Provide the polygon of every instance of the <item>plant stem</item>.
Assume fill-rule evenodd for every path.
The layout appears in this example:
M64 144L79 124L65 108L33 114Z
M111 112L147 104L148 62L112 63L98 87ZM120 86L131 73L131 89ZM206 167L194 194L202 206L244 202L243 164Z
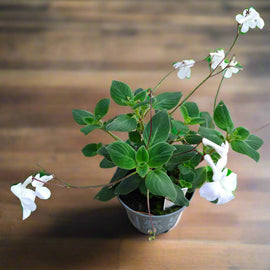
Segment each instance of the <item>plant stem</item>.
M240 33L239 28L239 24L237 24L237 33L233 42L229 49L225 54L225 56L221 61L217 67L210 72L208 76L197 85L188 95L184 100L171 111L170 115L171 115L181 106L182 106L185 101L196 92L196 90L210 78L216 75L214 73L219 66L224 60L226 57L231 51L235 45L237 40L238 40Z
M156 231L155 227L154 227L151 215L150 204L149 193L149 189L147 189L147 203L148 213L152 229L152 232L151 230L149 231L150 235L149 240L153 240L155 239L155 235Z
M237 24L237 31L236 36L231 46L227 52L225 53L225 57L229 54L235 45L237 40L238 40L240 33L239 28L239 24Z
M150 115L150 129L148 141L146 148L148 149L149 146L152 133L152 91L150 88L150 111L149 109Z
M175 71L175 70L176 69L172 70L165 75L153 89L152 92L153 93L157 90L164 80Z
M197 89L211 77L212 73L212 71L208 76L195 87L187 96L183 101L179 103L180 104L176 106L170 113L171 116L180 106L182 106L185 101L189 98L190 98L190 96L194 94Z
M222 78L219 84L215 97L214 101L213 112L214 112L216 105L217 98L222 84L225 77L223 75Z
M96 188L103 187L112 186L116 184L133 175L136 174L136 171L135 171L116 181L108 183L108 184L93 185L89 186L78 186L69 184L63 181L58 178L54 178L56 179L62 183L63 185L62 187L68 188L85 189L92 188Z
M103 130L113 138L117 141L123 141L121 139L111 132L107 130L103 129L101 130Z

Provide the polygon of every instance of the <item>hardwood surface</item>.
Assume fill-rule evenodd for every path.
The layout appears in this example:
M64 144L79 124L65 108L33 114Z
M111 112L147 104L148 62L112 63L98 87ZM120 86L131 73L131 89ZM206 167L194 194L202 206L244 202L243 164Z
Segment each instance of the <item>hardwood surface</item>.
M113 79L124 81L134 89L152 87L167 73L172 62L192 58L199 61L212 49L229 47L235 35L235 16L245 8L253 5L265 20L266 25L262 32L257 29L242 36L234 52L245 69L226 82L222 88L220 96L229 107L235 124L246 126L254 131L270 121L269 93L270 53L269 23L270 7L269 0L245 1L236 0L144 1L135 0L59 1L8 1L0 0L0 195L0 269L6 270L79 269L202 269L247 270L270 269L270 184L269 177L270 155L270 127L256 132L266 141L261 152L261 161L257 164L249 158L229 152L229 167L238 174L238 187L235 200L223 206L212 205L196 193L189 207L185 211L178 227L150 242L130 225L124 211L116 199L106 204L92 199L98 190L68 190L52 186L52 198L47 201L38 200L38 210L23 222L19 202L9 191L10 185L23 180L37 169L36 163L56 174L60 178L74 185L86 185L107 183L114 170L103 170L98 167L100 158L85 158L80 151L87 143L101 141L106 144L112 140L98 130L85 137L72 118L71 110L75 108L92 110L100 98L109 97L109 87ZM180 81L174 74L159 90L180 91L186 94L207 75L207 68L202 63L192 69L192 79ZM212 98L217 88L218 79L214 78L202 87L192 99L199 103L201 110L212 108L213 104ZM115 106L111 108L108 117L127 110Z

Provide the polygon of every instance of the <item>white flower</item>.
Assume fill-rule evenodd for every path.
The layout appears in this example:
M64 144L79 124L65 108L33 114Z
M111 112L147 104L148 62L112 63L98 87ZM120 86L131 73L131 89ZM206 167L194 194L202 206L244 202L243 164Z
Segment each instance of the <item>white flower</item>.
M235 59L234 56L231 61L230 62L230 63L224 61L221 66L224 71L223 77L224 76L226 78L231 78L232 74L234 73L234 74L238 73L241 68L241 67Z
M235 191L237 184L237 175L232 172L228 175L228 169L225 167L227 163L227 156L229 149L229 145L227 141L220 146L209 140L204 137L202 141L204 145L210 146L215 149L215 151L221 156L216 165L213 161L210 155L205 155L204 158L205 160L212 169L213 173L212 182L205 183L200 189L199 194L203 197L209 201L217 201L218 205L227 203L235 197L233 191Z
M226 203L230 201L235 197L233 192L234 192L237 186L237 176L234 172L230 173L227 177L227 170L226 168L223 172L223 176L218 181L210 182L205 183L199 190L200 196L208 200L209 201L216 201L217 199L217 205L225 204Z
M40 174L38 174L33 178L32 185L34 188L35 186L35 192L38 198L39 197L41 199L49 199L51 195L51 194L50 190L46 187L43 186L45 183L53 179L53 175L45 175L41 177Z
M224 61L225 57L225 53L223 49L219 49L214 52L210 53L211 61L210 60L211 66L211 67L213 70L217 68L217 67L222 65Z
M216 165L213 170L214 173L213 180L215 180L216 175L219 175L220 173L225 167L227 163L227 156L229 149L229 144L226 140L226 142L221 144L221 145L216 144L206 138L203 138L202 141L203 144L211 147L215 149L215 151L219 154L221 158L218 161ZM218 176L216 177L219 178Z
M240 14L236 15L236 21L241 25L241 31L242 33L246 33L249 29L250 28L254 29L256 26L261 29L264 27L264 21L260 16L258 12L252 7L248 9L246 9L243 11L243 15Z
M35 200L36 194L33 190L29 189L26 188L27 184L32 181L32 176L31 176L27 178L23 184L21 183L11 186L11 192L17 197L18 197L21 203L22 208L23 212L23 221L31 215L31 212L35 211L37 206L36 207Z
M191 69L190 69L195 63L195 61L191 59L192 60L183 60L182 62L178 62L173 65L175 69L179 69L177 75L180 79L184 79L186 76L186 78L190 78L191 74Z

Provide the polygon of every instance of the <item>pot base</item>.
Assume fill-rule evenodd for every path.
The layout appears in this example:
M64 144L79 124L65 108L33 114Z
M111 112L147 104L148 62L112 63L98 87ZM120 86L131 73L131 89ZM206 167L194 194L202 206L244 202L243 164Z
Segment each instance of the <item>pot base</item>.
M181 218L183 211L186 207L185 206L171 213L163 215L151 215L152 222L154 227L156 231L156 235L167 232L173 229L179 222ZM133 226L138 230L144 234L148 234L149 236L149 231L152 231L152 225L148 214L144 213L138 212L132 209L123 202L119 196L118 198L119 200L126 210L129 219ZM193 193L192 193L189 199L190 200L192 199Z

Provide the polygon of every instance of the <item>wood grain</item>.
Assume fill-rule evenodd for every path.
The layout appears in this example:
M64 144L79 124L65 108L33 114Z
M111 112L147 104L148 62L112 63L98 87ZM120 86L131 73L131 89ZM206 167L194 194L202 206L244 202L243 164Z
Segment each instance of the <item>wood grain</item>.
M210 204L197 193L184 214L178 227L169 233L159 236L156 241L150 242L130 225L124 211L115 199L106 204L93 200L96 190L69 190L52 186L52 198L47 201L38 200L38 210L26 221L21 221L21 211L18 201L9 191L10 185L23 180L35 170L39 164L67 182L80 185L101 184L109 180L114 170L101 170L98 166L100 159L84 157L80 151L87 143L101 141L106 144L112 139L98 131L86 136L80 133L78 125L73 121L71 112L73 108L92 110L99 98L108 97L112 79L124 81L134 89L152 87L165 75L174 61L192 58L199 62L212 49L229 47L235 35L235 25L234 16L250 5L250 1L200 0L180 1L172 0L160 1L119 0L103 1L80 0L4 1L0 2L0 195L0 269L10 270L39 269L77 269L179 269L270 270L270 204L269 199L270 187L269 174L270 158L269 127L256 132L265 140L259 165L246 157L230 152L229 167L238 174L238 188L235 200L221 207ZM245 69L224 84L220 96L231 109L231 114L237 126L246 126L254 131L270 121L269 92L270 52L269 23L270 7L269 0L260 0L253 4L265 20L266 25L263 31L256 29L241 37L234 52ZM191 80L179 81L176 76L170 77L160 91L182 91L186 94L207 75L207 69L203 64L193 67ZM220 81L213 77L193 98L203 110L212 108L212 98ZM128 110L113 106L109 111L108 118Z

